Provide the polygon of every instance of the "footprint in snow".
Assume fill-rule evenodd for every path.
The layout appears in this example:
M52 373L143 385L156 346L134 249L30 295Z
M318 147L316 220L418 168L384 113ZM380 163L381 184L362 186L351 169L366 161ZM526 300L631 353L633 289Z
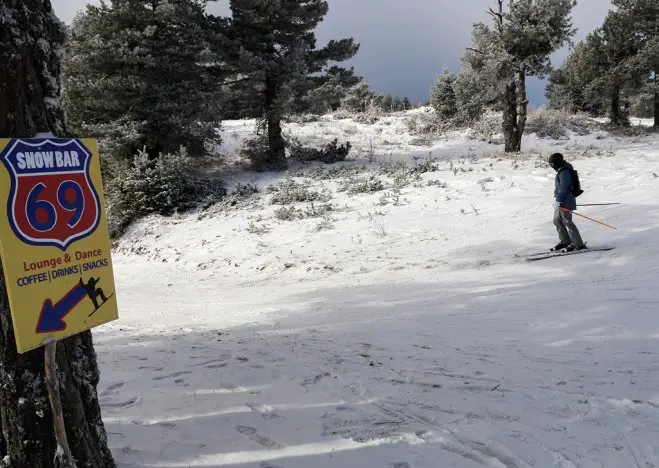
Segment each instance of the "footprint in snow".
M117 393L117 390L123 387L124 383L120 382L109 385L100 395L102 397L112 395Z
M324 377L328 377L331 375L328 373L321 373L323 374L318 374L314 376L306 378L301 384L301 385L306 387L307 386L319 383Z
M182 375L190 374L192 372L190 371L179 371L181 372L176 372L169 374L161 376L153 377L152 380L156 381L165 380L165 379L178 377Z
M102 401L102 406L110 408L128 408L136 405L141 402L141 398L137 397L133 397L123 401L115 402Z
M270 449L275 448L284 448L284 446L278 442L272 439L266 435L261 433L254 428L250 426L244 426L240 425L235 427L236 431L248 439L262 446Z

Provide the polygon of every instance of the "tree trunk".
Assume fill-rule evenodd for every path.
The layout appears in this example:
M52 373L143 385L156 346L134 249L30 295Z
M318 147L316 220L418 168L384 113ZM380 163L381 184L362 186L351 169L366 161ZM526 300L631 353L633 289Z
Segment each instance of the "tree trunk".
M503 109L503 120L504 150L506 153L515 152L519 152L521 148L521 136L518 130L518 117L517 94L517 84L513 81L506 86Z
M655 128L659 128L659 90L658 86L659 84L657 78L657 73L655 70L654 79L654 126Z
M620 90L617 86L613 88L611 95L610 103L609 119L611 124L617 126L623 126L623 120L621 111L620 106Z
M518 111L517 134L517 152L521 151L521 144L527 120L528 106L526 83L526 75L524 71L520 71L518 74L517 91L518 95L517 97Z
M282 119L282 114L277 102L278 92L277 79L270 77L266 78L264 94L265 96L265 108L267 128L268 144L268 154L265 162L268 170L284 170L287 166L285 153L286 145L283 135L281 123Z
M29 137L41 132L49 132L62 137L65 133L62 110L59 103L60 89L60 65L61 47L65 37L63 26L55 17L49 0L4 0L3 6L9 14L7 22L0 24L0 42L4 45L0 52L0 137ZM0 467L23 468L49 468L55 466L56 443L51 410L44 378L44 350L40 349L20 355L17 352L3 272L0 264ZM99 373L91 332L86 332L60 342L57 355L57 363L64 417L72 452L80 468L113 468L115 464L108 446L97 393Z

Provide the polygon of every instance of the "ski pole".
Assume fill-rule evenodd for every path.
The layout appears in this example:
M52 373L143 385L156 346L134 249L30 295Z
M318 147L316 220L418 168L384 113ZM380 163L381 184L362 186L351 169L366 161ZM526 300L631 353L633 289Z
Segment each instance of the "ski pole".
M618 205L622 203L617 202L615 203L596 203L582 204L577 205L579 206L603 206Z
M618 230L618 229L605 223L589 217L563 207L560 207L560 209L566 212L572 213L596 223L605 226L614 230Z

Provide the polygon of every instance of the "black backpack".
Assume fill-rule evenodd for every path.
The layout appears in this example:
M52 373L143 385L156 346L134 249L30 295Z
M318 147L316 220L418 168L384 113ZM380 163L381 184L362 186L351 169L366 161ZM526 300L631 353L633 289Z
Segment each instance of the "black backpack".
M571 174L572 172L573 190L574 196L577 197L583 193L585 192L581 189L581 186L579 178L578 173L576 170L572 169Z

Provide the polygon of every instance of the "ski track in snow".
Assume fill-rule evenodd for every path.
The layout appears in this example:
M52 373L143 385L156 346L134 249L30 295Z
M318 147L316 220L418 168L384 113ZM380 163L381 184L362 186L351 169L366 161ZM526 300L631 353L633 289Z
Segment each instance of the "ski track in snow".
M112 449L120 467L340 468L348 467L425 468L630 467L659 468L659 255L658 152L656 139L620 140L590 137L559 142L528 137L526 148L546 152L563 149L579 171L585 193L581 202L621 201L623 206L583 208L583 213L619 227L616 232L575 217L589 245L613 245L617 249L527 263L513 254L542 250L556 242L550 204L554 174L535 161L488 158L494 148L473 142L432 147L441 171L423 174L422 188L404 187L400 205L374 206L382 194L349 196L335 192L332 202L350 209L334 214L334 230L315 232L316 219L282 223L271 219L273 207L266 204L255 212L236 210L201 218L196 214L167 219L152 217L138 224L120 241L115 263L121 320L94 331L102 377L98 392ZM260 236L245 231L251 217L259 216L273 229ZM392 121L392 133L379 137L412 151L399 133L403 125ZM382 210L383 236L364 214ZM293 126L301 136L318 134L318 126ZM251 175L263 187L282 175ZM579 144L603 155L578 158ZM240 122L225 124L225 132L235 134L247 124ZM425 187L426 180L441 180L447 187ZM475 150L485 154L477 160L466 155ZM449 160L465 171L451 172Z

